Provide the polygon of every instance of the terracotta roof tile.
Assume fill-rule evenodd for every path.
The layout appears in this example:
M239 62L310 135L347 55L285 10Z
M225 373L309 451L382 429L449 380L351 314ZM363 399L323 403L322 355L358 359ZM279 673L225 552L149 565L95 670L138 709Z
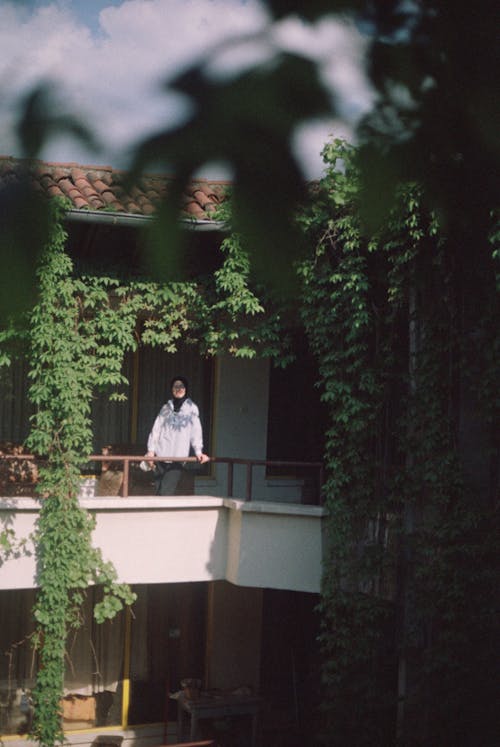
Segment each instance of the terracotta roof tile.
M205 213L198 203L194 201L188 201L183 206L183 210L196 219L203 219Z
M46 191L49 197L64 197L64 194L57 185L53 184L51 185L50 185Z
M73 199L76 208L79 209L83 209L88 208L88 204L86 200L82 197L77 196L74 200Z
M49 163L40 161L28 162L0 156L0 186L20 180L22 172L27 170L33 187L51 197L55 196L69 198L76 210L112 210L118 213L128 213L147 216L153 215L159 204L167 196L171 179L157 174L142 175L135 184L128 184L126 173L108 166L87 166L74 163ZM216 208L225 199L228 183L197 180L186 189L181 202L181 217L210 221Z
M193 196L197 201L202 208L213 205L213 195L207 195L206 192L199 188L193 190Z

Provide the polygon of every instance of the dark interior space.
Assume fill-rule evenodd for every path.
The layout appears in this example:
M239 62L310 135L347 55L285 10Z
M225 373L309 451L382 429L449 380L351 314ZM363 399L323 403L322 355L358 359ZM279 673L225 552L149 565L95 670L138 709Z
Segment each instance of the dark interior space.
M218 249L223 236L212 231L199 231L188 228L181 232L180 252L176 247L175 256L179 259L174 261L173 256L174 249L169 246L167 241L158 249L158 241L156 237L153 249L151 230L154 224L139 221L137 226L121 225L119 221L114 222L111 215L109 224L104 222L92 223L88 221L73 220L66 225L68 233L67 250L74 263L75 273L83 275L108 275L119 278L128 279L152 278L159 281L178 280L188 280L207 275L211 276L220 264L222 255Z
M135 605L135 618L132 623L131 667L130 675L131 689L129 724L140 724L173 721L177 719L176 702L167 696L181 689L181 680L186 677L200 677L204 670L207 603L207 584L200 582L187 583L159 584L138 587L134 589L140 596L140 603Z
M264 742L274 747L312 744L319 701L320 673L319 647L317 639L319 632L319 618L316 608L320 595L292 591L266 589L264 595L261 661L261 694L266 705L263 716Z

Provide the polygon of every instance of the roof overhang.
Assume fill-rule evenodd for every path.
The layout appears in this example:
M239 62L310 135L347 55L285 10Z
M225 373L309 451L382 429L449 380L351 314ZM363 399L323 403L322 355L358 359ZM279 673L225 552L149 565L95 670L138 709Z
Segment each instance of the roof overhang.
M154 222L155 217L131 213L125 213L97 210L69 209L66 214L66 220L73 222L78 222L89 223L95 225L113 225L125 227L144 227L150 225ZM224 232L228 230L228 224L224 221L216 221L189 219L180 218L179 223L183 229L199 232Z

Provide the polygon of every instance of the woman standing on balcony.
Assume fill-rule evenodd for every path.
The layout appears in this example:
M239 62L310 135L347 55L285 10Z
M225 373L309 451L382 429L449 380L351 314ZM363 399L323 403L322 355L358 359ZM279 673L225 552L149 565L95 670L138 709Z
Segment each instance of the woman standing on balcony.
M210 459L203 451L203 437L198 407L188 396L188 382L183 376L175 376L170 385L172 397L161 409L155 420L148 440L146 457L188 457L191 449L201 465ZM182 476L183 470L182 462L150 462L155 465L157 473L157 495L174 495Z

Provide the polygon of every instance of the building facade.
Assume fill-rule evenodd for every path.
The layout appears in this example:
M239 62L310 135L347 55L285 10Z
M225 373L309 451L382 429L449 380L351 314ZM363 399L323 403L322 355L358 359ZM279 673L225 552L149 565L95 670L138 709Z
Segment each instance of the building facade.
M131 584L138 602L111 622L95 625L91 611L100 589L89 589L82 627L67 643L67 663L62 710L63 727L70 742L90 745L103 737L133 744L157 744L175 739L176 699L169 696L181 690L185 678L199 679L203 690L252 693L262 696L262 715L269 725L283 719L297 728L312 709L317 678L315 644L317 633L315 607L321 587L325 513L320 504L317 443L309 437L296 446L311 420L299 403L305 392L295 389L304 371L298 364L285 382L274 375L268 359L242 360L225 355L207 361L192 347L181 346L175 354L145 347L128 356L124 364L130 390L125 403L111 403L103 394L93 404L94 451L97 456L109 445L115 453L144 454L153 418L168 396L168 383L173 375L183 373L190 381L190 394L200 407L206 451L213 459L205 469L192 472L184 496L156 497L153 482L133 465L126 497L118 488L106 495L98 488L101 463L93 461L82 473L81 504L96 517L93 542L115 566L120 581ZM37 586L36 552L31 540L41 505L33 490L26 486L21 490L3 490L0 499L0 527L27 541L18 552L1 558L0 569L0 738L23 743L32 715L30 696L38 666L30 645L33 623L31 613ZM137 251L138 232L149 221L151 189L127 202L114 171L40 164L34 176L50 195L59 190L74 202L68 213L68 249L77 264L89 266L126 263L129 270ZM22 444L29 426L30 406L27 396L27 361L20 358L1 379L0 441ZM216 203L219 186L204 184L194 189L186 203L195 252L204 252L206 268L210 272L212 244L220 241L221 226L210 218L210 205ZM311 469L265 464L273 459L287 460L316 463ZM1 173L11 173L15 165L9 161ZM160 193L161 179L151 179Z

